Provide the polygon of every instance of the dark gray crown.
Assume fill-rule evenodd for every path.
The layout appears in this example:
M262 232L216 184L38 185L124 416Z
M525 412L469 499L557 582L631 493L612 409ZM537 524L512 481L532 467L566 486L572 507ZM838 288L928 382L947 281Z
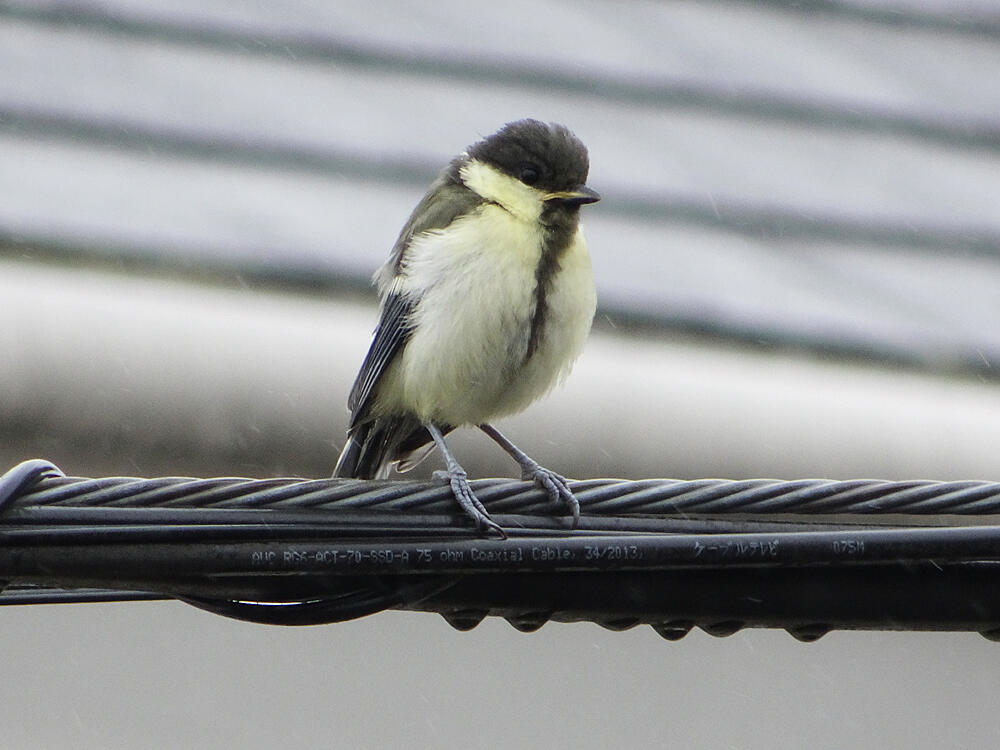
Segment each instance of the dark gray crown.
M469 156L489 164L529 185L549 191L567 190L585 184L589 169L588 151L582 142L565 126L554 123L544 123L531 118L509 123L492 135L474 144L467 149Z

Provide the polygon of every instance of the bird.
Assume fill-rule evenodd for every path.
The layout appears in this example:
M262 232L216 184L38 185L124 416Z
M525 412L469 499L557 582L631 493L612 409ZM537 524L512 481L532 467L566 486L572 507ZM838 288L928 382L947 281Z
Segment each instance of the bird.
M432 475L449 486L460 507L475 523L478 533L507 536L472 491L468 476L445 442L445 435L460 426L478 427L518 462L524 479L533 481L572 512L574 529L579 521L579 504L564 477L539 465L490 423L499 418L520 412L566 377L585 344L596 309L596 293L591 261L579 219L581 206L599 201L601 195L586 185L590 161L585 145L564 125L523 118L468 146L441 171L405 223L386 262L373 275L380 299L380 316L368 351L347 399L350 416L347 439L332 476L384 480L392 468L407 472L437 447L447 468Z

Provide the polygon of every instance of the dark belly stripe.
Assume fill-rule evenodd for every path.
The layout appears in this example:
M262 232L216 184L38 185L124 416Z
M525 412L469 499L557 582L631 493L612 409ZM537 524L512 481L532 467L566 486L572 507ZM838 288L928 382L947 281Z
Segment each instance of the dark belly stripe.
M541 220L545 228L542 249L535 275L534 302L525 361L531 358L538 348L547 318L547 295L560 268L560 262L563 255L568 248L576 232L578 224L578 208L557 207L543 209Z

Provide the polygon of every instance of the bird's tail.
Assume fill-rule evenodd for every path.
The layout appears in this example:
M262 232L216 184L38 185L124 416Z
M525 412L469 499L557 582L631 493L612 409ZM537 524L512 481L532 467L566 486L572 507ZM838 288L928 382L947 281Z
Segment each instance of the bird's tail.
M346 444L339 456L337 463L332 476L335 478L353 478L358 477L358 464L362 449L362 443L355 434L350 434Z
M431 441L431 436L424 426L414 416L402 415L380 418L354 425L349 431L347 443L341 453L333 474L335 478L383 479L387 477L394 462L403 461L409 469L415 464L407 461L410 455Z

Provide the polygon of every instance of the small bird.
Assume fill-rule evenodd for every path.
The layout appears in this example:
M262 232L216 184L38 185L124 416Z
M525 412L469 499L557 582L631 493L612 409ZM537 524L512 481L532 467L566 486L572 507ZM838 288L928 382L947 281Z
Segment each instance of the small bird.
M589 169L588 151L579 139L564 126L527 119L509 123L455 157L433 182L403 228L386 263L374 274L381 301L381 314L371 344L349 396L350 419L347 442L335 468L334 477L385 478L394 464L400 472L412 468L437 446L447 467L434 477L447 482L462 509L476 522L478 530L506 536L471 490L467 474L450 451L443 436L458 426L475 425L502 447L521 467L523 479L536 481L554 499L567 504L577 524L580 508L564 477L538 465L489 423L494 419L522 411L566 376L588 336L597 303L589 253L579 222L579 206L600 200L599 194L585 185Z

